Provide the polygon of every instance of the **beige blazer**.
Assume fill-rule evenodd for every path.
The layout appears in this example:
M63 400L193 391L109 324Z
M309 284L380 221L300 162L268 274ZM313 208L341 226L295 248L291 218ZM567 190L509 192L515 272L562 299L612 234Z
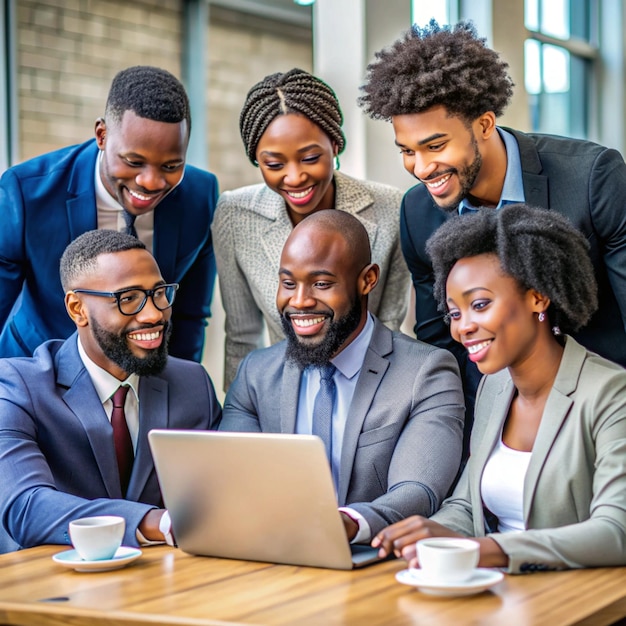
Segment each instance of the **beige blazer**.
M258 184L224 192L219 199L213 223L212 230L222 301L226 316L226 323L224 389L229 388L241 359L254 349L262 346L264 321L268 328L270 343L274 344L284 338L276 305L279 262L283 246L293 226L288 216L283 198L263 184ZM380 282L369 296L369 310L392 330L398 330L406 314L409 296L409 274L402 254L399 237L399 213L403 192L391 186L356 179L335 171L336 208L353 214L363 223L368 233L372 249L372 260L381 267Z
M539 570L626 565L626 370L586 350L571 337L567 337L565 350L555 382L546 404L525 479L523 510L527 530L517 533L490 533L481 498L480 485L483 469L501 434L515 390L507 371L484 377L478 390L470 458L455 490L432 519L469 536L483 536L487 534L495 540L509 557L509 573L519 573Z

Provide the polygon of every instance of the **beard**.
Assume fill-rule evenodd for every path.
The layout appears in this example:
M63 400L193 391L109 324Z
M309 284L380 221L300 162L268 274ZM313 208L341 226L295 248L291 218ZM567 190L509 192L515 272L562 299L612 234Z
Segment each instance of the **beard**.
M449 200L442 204L431 194L431 198L439 208L448 213L457 213L459 205L463 199L467 198L471 190L474 186L477 178L482 166L482 156L479 151L476 139L472 131L471 140L471 144L474 150L474 159L459 170L452 168L445 173L457 174L461 188L459 192L453 199ZM441 176L441 172L436 175Z
M320 367L328 364L332 358L358 326L361 320L362 308L360 298L356 297L351 304L351 308L345 316L336 320L331 318L326 334L317 345L309 345L297 335L288 316L281 314L280 318L287 341L286 358L294 363L301 369L311 366Z
M105 356L129 375L134 373L140 376L147 376L160 374L166 366L168 354L168 344L171 333L171 322L167 321L163 326L163 339L159 347L151 351L144 357L135 356L130 349L125 335L118 334L105 330L95 319L91 319L90 323L94 337Z

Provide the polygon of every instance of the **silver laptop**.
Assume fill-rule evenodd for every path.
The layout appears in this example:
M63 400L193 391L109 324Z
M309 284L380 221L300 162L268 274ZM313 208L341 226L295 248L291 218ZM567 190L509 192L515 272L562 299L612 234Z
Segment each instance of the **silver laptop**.
M339 569L349 569L378 561L377 551L369 546L350 546L337 506L330 469L322 441L316 436L180 430L152 430L148 436L165 505L171 515L173 530L178 546L189 554Z

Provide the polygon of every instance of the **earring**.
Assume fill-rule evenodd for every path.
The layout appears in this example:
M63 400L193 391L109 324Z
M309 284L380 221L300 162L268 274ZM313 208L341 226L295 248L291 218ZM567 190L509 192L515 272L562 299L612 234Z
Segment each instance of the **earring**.
M545 313L542 311L541 311L538 316L538 321L540 322L544 322L545 318Z
M338 155L335 155L334 158L334 169L336 170L340 170L340 161Z
M556 326L552 327L552 331L553 335L558 336L562 334L562 332L559 326L558 325L554 325Z

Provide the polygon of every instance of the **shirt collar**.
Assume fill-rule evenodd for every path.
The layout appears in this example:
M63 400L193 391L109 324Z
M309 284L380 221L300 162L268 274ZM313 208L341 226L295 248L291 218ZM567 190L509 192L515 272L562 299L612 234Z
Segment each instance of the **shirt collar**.
M87 354L80 340L80 336L77 339L79 355L92 381L101 404L110 399L121 384L129 385L138 399L138 392L139 376L133 373L124 381L120 381L108 372L93 362Z
M496 210L507 204L520 203L525 201L522 172L521 159L518 145L513 135L497 126L497 130L504 143L507 156L507 165L503 187L500 200L496 208ZM459 205L459 215L469 211L476 211L477 207L473 205L465 197Z
M370 313L368 312L365 326L353 341L347 346L335 357L330 362L340 371L342 375L349 379L353 378L360 370L363 364L368 347L370 343L374 327L373 319Z

